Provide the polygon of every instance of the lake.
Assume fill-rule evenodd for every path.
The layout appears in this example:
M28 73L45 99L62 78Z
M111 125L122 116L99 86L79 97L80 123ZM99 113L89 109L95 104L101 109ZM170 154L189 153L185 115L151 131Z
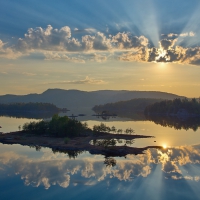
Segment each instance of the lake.
M122 157L110 157L106 158L101 155L92 155L87 152L81 152L77 153L71 152L62 153L58 152L54 152L48 148L35 149L34 147L15 145L8 145L0 144L0 189L1 199L112 199L150 199L154 200L159 199L193 199L200 199L200 128L191 123L186 127L175 122L173 127L171 121L167 123L166 119L161 119L161 122L143 120L143 121L117 117L105 120L91 116L92 112L84 116L77 119L87 123L91 127L96 124L105 123L109 126L114 126L118 129L132 128L135 132L134 134L155 136L154 138L142 139L136 139L133 144L134 147L144 147L154 145L166 147L162 149L149 149L142 154L134 155L127 155L126 158ZM0 119L1 132L9 132L18 130L18 126L30 121L38 120L39 119L17 118L13 118L1 116ZM179 123L184 124L184 120Z

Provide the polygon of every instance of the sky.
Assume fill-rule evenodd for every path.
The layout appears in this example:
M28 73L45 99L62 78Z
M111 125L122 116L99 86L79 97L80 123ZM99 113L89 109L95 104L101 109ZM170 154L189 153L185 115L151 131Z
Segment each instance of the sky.
M41 93L50 88L75 89L87 91L102 90L126 90L161 91L191 97L199 97L200 75L200 0L145 0L141 1L135 0L56 0L0 0L0 95L11 94Z

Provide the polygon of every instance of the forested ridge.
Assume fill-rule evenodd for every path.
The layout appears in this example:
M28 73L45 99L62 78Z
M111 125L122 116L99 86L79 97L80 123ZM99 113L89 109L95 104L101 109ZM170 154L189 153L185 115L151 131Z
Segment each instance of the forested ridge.
M147 106L152 104L156 102L162 101L164 99L159 99L137 98L127 101L121 101L114 103L110 103L102 105L97 105L93 107L93 110L96 112L109 111L111 113L117 113L117 114L125 112L134 112L138 111L143 112Z
M0 104L0 112L37 112L58 112L60 109L54 105L49 103L12 103L8 104Z
M182 115L200 115L200 102L198 101L194 98L190 100L185 98L186 99L184 99L164 100L164 101L153 103L155 104L149 105L145 108L145 114L163 114Z
M26 103L33 102L37 102L52 103L57 106L63 108L61 107L66 107L71 109L74 108L81 108L86 107L84 108L90 109L96 105L122 101L126 101L137 98L145 98L160 99L164 99L185 98L180 96L173 94L163 92L149 91L136 91L116 90L112 90L86 91L72 90L54 89L49 89L40 94L15 95L0 95L0 103L18 103L22 102Z

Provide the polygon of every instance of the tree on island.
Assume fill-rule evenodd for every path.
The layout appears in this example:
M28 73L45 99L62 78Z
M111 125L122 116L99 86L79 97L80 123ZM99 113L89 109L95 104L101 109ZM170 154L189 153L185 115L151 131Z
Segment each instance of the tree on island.
M106 124L102 123L99 125L95 125L93 126L93 130L89 128L87 123L82 123L79 121L75 119L71 119L66 116L61 117L56 114L57 115L54 115L50 121L46 121L42 120L43 121L35 122L25 123L22 128L23 128L23 131L33 134L40 135L44 135L60 137L69 137L69 138L73 137L89 135L95 133L106 132L121 133L123 132L122 128L117 130L114 126L110 128L111 127L106 126ZM127 134L130 134L134 131L130 128L125 130ZM69 139L66 139L66 143L68 143Z
M62 137L73 137L78 136L85 131L89 130L88 129L86 125L87 124L82 124L82 123L76 120L68 118L67 116L61 117L56 114L57 115L54 115L50 121L45 121L43 120L39 122L35 122L25 123L23 126L23 130L28 132L40 135L45 134L53 136Z

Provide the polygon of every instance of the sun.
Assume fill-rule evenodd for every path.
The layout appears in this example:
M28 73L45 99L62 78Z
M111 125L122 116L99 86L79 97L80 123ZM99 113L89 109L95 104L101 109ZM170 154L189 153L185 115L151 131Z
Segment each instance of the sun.
M163 148L166 149L167 147L167 145L165 144L163 144Z

